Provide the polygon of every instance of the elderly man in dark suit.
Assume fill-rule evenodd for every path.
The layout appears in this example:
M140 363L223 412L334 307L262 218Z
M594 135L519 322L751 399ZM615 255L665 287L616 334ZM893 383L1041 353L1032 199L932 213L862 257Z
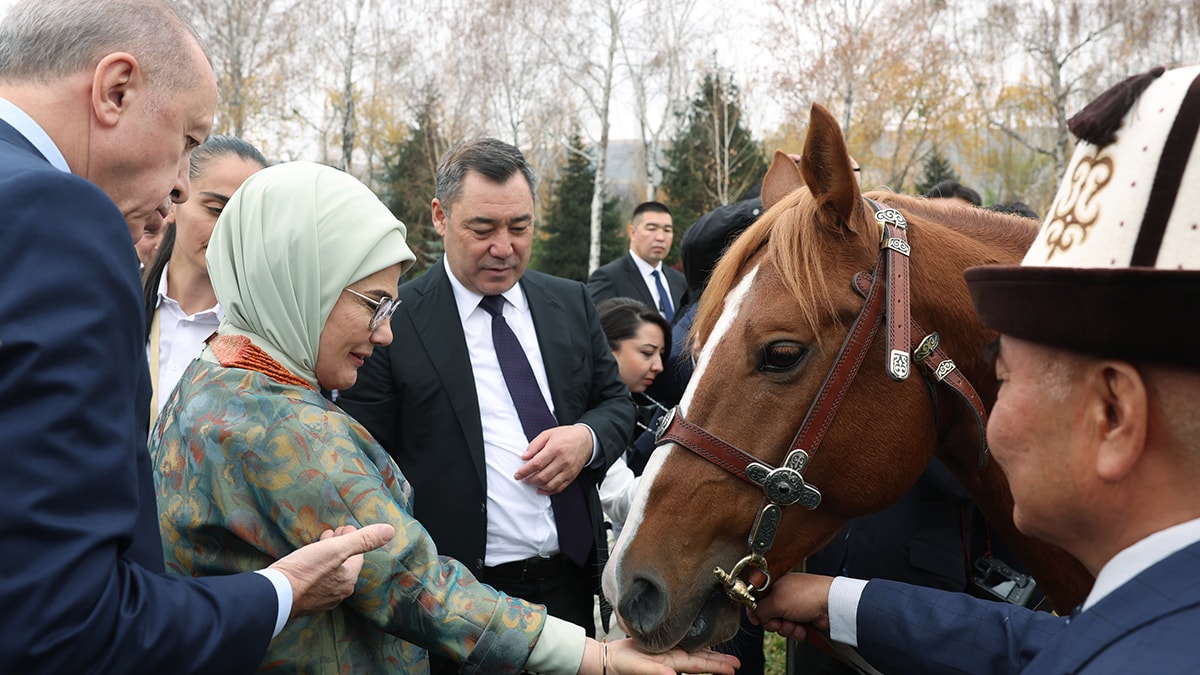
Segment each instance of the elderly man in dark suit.
M672 323L687 301L687 283L683 274L663 264L671 249L673 238L673 223L668 207L660 202L652 201L640 204L635 208L628 229L630 244L630 253L595 269L588 281L588 289L595 304L612 297L631 297L657 309Z
M967 270L966 278L980 320L1001 334L996 369L1001 388L986 431L989 443L1013 490L1015 525L1025 533L1062 546L1097 576L1094 587L1080 608L1067 618L900 583L798 575L780 579L754 615L768 627L799 639L804 621L830 629L834 640L859 647L868 661L885 672L1025 674L1195 673L1200 657L1200 469L1200 352L1196 348L1200 294L1200 248L1195 215L1200 209L1200 66L1135 75L1095 100L1069 123L1079 142L1049 216L1020 266L985 266Z
M289 617L330 608L353 591L362 559L342 565L352 555L379 546L393 529L383 524L310 546L280 561L266 572L195 580L165 575L146 437L150 398L138 266L132 241L162 225L169 203L187 200L189 154L208 134L217 98L215 76L191 27L161 0L30 0L17 4L0 24L0 265L0 537L0 673L248 673L258 665L271 638Z
M634 406L620 378L595 310L582 284L527 270L534 227L534 174L518 149L492 138L461 143L440 160L432 209L434 227L445 243L445 258L421 277L399 287L400 306L392 320L394 341L376 352L360 370L358 384L340 395L339 404L361 421L391 454L414 488L414 514L427 528L442 553L460 559L480 579L512 595L547 605L551 614L594 630L593 600L606 551L596 484L627 444L634 427Z

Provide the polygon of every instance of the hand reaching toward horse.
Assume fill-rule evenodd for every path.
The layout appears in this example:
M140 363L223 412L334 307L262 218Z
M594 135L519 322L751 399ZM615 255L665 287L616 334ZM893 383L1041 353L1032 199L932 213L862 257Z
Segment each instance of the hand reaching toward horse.
M833 581L833 577L797 573L793 573L776 580L769 594L758 600L757 610L747 610L751 622L784 637L795 640L804 640L807 633L806 624L810 624L823 631L829 631L829 591Z
M394 536L394 526L380 522L358 529L350 525L323 532L319 541L302 547L274 563L269 567L284 573L293 589L292 611L289 618L308 615L332 609L353 592L363 564L362 554L382 546Z
M672 675L676 673L712 673L718 675L732 675L741 663L736 657L707 650L688 652L678 648L659 654L648 654L637 650L632 640L626 639L604 643L589 639L586 646L583 660L578 671L580 675L605 675L611 673L622 675Z

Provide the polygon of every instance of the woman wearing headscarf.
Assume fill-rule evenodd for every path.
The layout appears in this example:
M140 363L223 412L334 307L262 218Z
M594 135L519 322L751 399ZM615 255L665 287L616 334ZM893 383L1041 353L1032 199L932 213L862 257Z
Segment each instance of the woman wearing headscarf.
M462 663L464 672L500 673L527 670L549 673L670 672L674 669L731 673L736 661L713 653L640 655L628 640L605 646L584 637L583 629L547 616L543 607L512 598L474 580L468 569L449 558L439 558L432 540L411 514L411 492L395 464L364 428L321 395L319 389L343 389L353 384L364 359L391 340L389 320L399 276L414 258L405 241L405 229L367 187L343 172L316 164L297 162L264 169L248 179L225 207L210 241L207 260L212 286L226 314L215 335L181 378L177 393L162 411L151 445L167 568L184 575L213 575L260 568L331 529L386 521L396 527L396 536L383 548L366 555L356 592L335 610L291 621L271 644L260 669L273 672L336 673L428 672L427 648Z

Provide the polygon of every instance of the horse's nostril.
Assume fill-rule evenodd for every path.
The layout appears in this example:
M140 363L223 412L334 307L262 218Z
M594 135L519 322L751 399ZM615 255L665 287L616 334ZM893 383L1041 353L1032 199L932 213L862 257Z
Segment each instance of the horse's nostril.
M631 629L638 635L648 635L659 629L667 615L667 597L660 585L644 577L638 577L630 585L627 591L622 594L618 608L621 616L625 618Z

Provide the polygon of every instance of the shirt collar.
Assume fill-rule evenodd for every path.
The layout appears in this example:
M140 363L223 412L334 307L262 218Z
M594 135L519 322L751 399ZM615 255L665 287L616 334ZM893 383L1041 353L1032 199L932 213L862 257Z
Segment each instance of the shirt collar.
M51 165L63 172L70 173L70 168L62 153L44 129L30 116L10 101L0 97L0 119L8 123L19 133L34 146Z
M168 275L169 263L165 263L158 283L157 292L156 308L171 307L181 315L184 315L182 308L177 301L168 295ZM219 319L223 316L219 302L207 309L196 312L193 316L200 317L210 314L215 316Z
M1175 553L1200 540L1200 519L1195 519L1159 531L1122 550L1105 564L1097 576L1092 589L1082 606L1083 611L1089 608L1148 568Z
M156 307L162 306L165 301L174 302L168 295L168 289L167 284L169 263L165 263L162 270L157 289L157 296Z
M643 277L648 277L653 271L661 270L661 262L657 265L653 266L651 265L631 250L630 250L629 254Z
M457 278L451 269L447 260L443 256L443 263L446 274L450 282L460 317L460 321L464 322L478 307L484 296L474 291L467 289ZM527 310L528 304L519 282L500 295L522 312Z

